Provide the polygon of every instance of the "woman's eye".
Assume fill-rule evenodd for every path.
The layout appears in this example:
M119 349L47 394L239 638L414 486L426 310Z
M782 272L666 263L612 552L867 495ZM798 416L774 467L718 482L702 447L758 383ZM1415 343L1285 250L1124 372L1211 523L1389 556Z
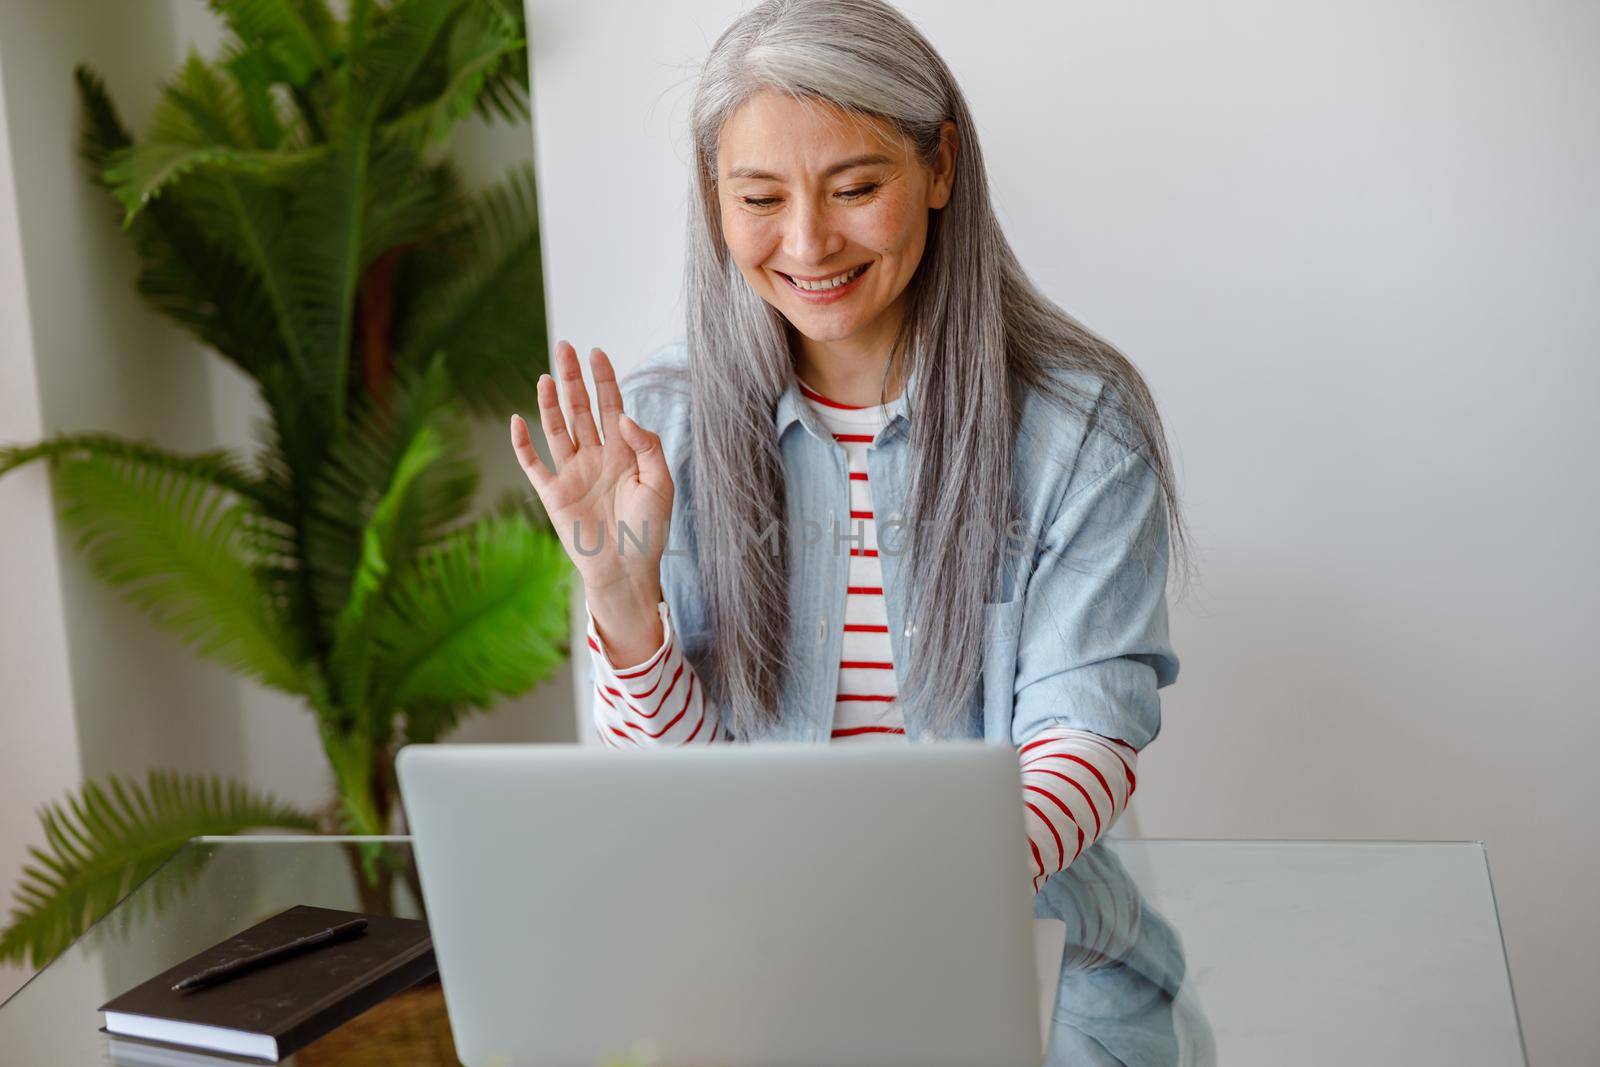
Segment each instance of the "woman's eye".
M877 191L879 187L875 182L867 185L839 192L837 195L848 200L856 200L868 196ZM773 197L741 197L742 203L751 208L765 208L770 207L778 203L781 198Z

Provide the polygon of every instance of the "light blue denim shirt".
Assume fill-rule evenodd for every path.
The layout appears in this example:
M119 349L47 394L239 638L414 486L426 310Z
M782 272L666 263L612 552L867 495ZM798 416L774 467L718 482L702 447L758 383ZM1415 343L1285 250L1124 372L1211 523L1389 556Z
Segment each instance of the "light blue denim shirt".
M1046 726L1061 725L1121 739L1142 750L1161 729L1159 689L1176 681L1180 664L1169 642L1165 588L1168 548L1167 514L1157 475L1142 455L1118 444L1099 427L1085 435L1086 422L1032 394L1025 399L1014 452L1014 495L1033 548L1009 555L999 599L986 605L988 633L981 678L972 695L963 735L1018 747ZM826 741L830 738L843 633L850 531L847 456L792 382L775 407L774 429L785 463L791 578L790 662L776 722L758 740ZM667 551L662 560L662 587L685 657L701 671L710 637L697 569L689 467L691 413L687 390L645 388L627 373L620 384L626 412L640 425L659 435L676 489ZM866 454L881 547L889 539L885 527L901 517L909 484L909 415L914 412L914 374ZM880 550L893 662L905 663L915 634L906 613L907 556ZM687 345L680 341L651 354L644 366L668 366L687 376ZM914 743L926 728L908 709L905 736ZM800 535L806 522L824 527L818 537ZM1092 396L1099 383L1082 378Z

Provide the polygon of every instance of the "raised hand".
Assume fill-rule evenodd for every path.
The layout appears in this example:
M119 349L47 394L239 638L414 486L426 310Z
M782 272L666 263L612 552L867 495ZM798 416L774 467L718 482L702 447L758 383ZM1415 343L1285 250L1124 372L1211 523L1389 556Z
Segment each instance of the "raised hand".
M556 472L550 473L533 447L526 422L514 414L510 424L512 446L583 581L589 604L607 604L607 615L616 617L648 612L644 625L656 622L655 606L661 598L660 561L667 542L674 487L659 438L624 414L621 394L610 360L600 348L591 349L590 360L599 413L598 428L574 347L564 340L557 344L553 368L561 381L566 400L564 412L554 378L541 374L537 387L541 424ZM624 526L628 535L619 541Z

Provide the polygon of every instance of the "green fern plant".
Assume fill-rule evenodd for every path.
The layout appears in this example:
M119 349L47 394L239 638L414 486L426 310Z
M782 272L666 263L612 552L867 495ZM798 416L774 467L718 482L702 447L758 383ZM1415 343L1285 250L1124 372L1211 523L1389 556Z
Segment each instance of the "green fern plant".
M0 476L36 459L51 463L60 515L95 574L202 655L302 701L314 714L338 795L322 812L302 812L240 784L154 772L144 786L113 779L41 810L46 848L33 850L0 941L0 959L45 963L191 836L267 828L376 834L390 830L396 805L392 754L401 743L435 741L465 714L531 688L570 653L567 609L572 568L542 513L512 494L483 516L468 516L479 478L467 445L467 417L536 405L536 379L548 368L533 177L524 166L481 195L467 195L442 149L455 123L472 113L512 120L528 118L525 28L520 0L348 0L340 17L325 0L210 0L230 31L219 58L192 54L165 86L145 136L136 141L124 127L102 81L84 66L75 71L82 107L81 158L112 199L140 258L140 294L256 381L267 414L253 463L224 450L180 456L151 443L86 432L0 448ZM369 866L368 888L393 874Z

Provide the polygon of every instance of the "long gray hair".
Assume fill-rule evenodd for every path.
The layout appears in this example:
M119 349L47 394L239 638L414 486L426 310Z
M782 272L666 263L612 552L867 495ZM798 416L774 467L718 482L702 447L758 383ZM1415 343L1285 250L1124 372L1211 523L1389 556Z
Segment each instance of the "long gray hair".
M1013 506L1010 489L1017 416L1025 390L1037 389L1140 451L1159 476L1180 565L1187 545L1161 422L1149 390L1129 360L1042 295L1025 276L995 219L976 129L961 91L944 61L910 21L883 0L766 0L739 17L716 42L700 71L691 118L694 158L689 204L685 293L692 440L689 475L710 641L700 677L734 738L752 736L779 714L779 696L788 665L789 587L784 465L773 430L775 404L795 374L787 321L747 284L723 240L716 179L718 140L723 125L752 94L771 89L881 120L905 137L923 166L932 163L944 120L954 122L959 138L952 197L931 216L925 252L909 287L907 311L886 365L883 400L896 365L918 377L909 420L912 479L903 520L910 536L905 555L914 589L940 592L907 605L915 635L908 663L895 665L902 715L920 706L929 733L952 736L967 710L981 666L986 602L994 599ZM1110 404L1060 378L1058 371L1087 372L1104 384ZM776 544L751 537L775 530Z

